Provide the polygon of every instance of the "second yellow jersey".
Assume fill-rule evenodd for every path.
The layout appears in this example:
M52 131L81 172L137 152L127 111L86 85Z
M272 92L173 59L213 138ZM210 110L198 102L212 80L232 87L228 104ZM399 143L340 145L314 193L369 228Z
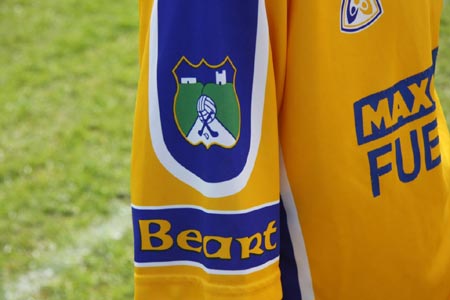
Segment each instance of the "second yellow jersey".
M135 299L181 299L392 300L450 300L450 136L435 87L435 69L439 51L439 28L442 0L339 0L326 2L299 0L192 0L140 0L140 76L134 127L131 189L135 245Z

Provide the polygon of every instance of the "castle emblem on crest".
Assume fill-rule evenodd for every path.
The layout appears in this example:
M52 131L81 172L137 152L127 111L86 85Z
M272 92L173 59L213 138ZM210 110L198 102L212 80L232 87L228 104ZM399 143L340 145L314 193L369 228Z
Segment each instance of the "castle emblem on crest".
M180 133L190 145L197 146L203 145L208 149L214 145L225 148L233 148L239 139L241 125L239 100L236 93L235 84L236 69L229 57L226 57L219 65L212 65L203 59L197 64L193 64L187 58L182 57L172 72L176 81L177 86L177 90L174 101L174 114L176 123Z
M367 28L376 22L383 13L383 9L380 0L342 0L341 15L341 32L353 33L361 31Z

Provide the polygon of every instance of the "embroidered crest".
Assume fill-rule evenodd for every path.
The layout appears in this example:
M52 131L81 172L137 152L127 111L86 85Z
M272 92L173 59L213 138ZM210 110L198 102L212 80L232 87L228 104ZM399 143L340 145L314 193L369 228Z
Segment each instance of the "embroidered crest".
M240 107L238 98L235 88L236 69L228 56L224 61L218 65L212 65L203 59L197 64L193 64L183 56L173 71L177 86L177 91L174 102L174 110L175 118L179 130L188 143L194 146L204 145L208 149L214 145L226 148L231 148L235 146L240 136Z
M382 6L380 0L342 0L341 17L341 31L349 33L353 33L358 32L364 30L370 26L382 15L383 11Z

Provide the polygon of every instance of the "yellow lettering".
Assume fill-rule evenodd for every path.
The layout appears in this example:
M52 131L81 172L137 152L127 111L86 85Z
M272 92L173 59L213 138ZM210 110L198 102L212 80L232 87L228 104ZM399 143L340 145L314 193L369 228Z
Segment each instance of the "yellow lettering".
M407 106L404 101L403 97L399 91L398 91L394 94L393 103L392 119L395 125L398 121L400 117L405 118L407 118L410 114L410 112Z
M423 80L420 84L421 85L413 84L409 87L410 92L414 95L415 99L414 100L414 104L412 110L412 114L414 114L419 113L422 107L426 109L427 109L433 106L433 102L428 98L426 90L427 86L427 80Z
M278 231L275 220L268 223L264 232L258 232L251 236L239 238L235 238L230 236L214 236L202 235L201 231L194 229L188 229L178 233L175 241L175 237L171 235L171 231L172 225L169 221L157 219L158 220L139 220L139 225L141 240L141 251L166 251L173 247L174 242L181 250L202 253L207 258L228 260L232 260L231 248L233 242L237 241L241 247L241 259L248 259L252 255L263 255L265 250L274 250L277 246L277 241L273 242L272 237Z
M173 239L167 233L171 230L171 225L168 221L164 220L139 220L139 225L141 237L141 250L146 251L162 251L167 250L171 248L173 244ZM155 225L159 226L159 230L157 232L153 233L150 232L150 225ZM155 238L161 241L161 245L157 246L154 246L151 241L152 238Z
M237 239L237 240L241 245L241 259L245 259L250 257L250 254L254 254L259 255L263 254L264 252L261 248L262 241L262 237L260 233L257 233L250 237L246 237ZM253 241L256 241L255 245L251 248Z
M275 227L274 226L276 222L277 221L273 221L269 223L266 229L263 234L264 236L264 241L265 249L268 250L273 250L275 249L277 245L276 243L274 244L271 243L271 235L277 232L277 228Z
M177 237L177 243L180 248L184 250L200 253L202 248L202 236L199 230L187 230L186 231L182 231ZM189 242L194 243L199 243L199 247L195 247Z
M378 106L375 111L370 105L366 105L362 107L363 126L364 136L369 136L373 134L372 125L373 124L378 128L380 128L383 120L387 128L392 127L392 121L390 113L388 98L383 98L378 104Z
M203 249L204 255L208 258L210 258L231 259L231 245L233 238L230 237L228 238L217 236L205 236L203 242ZM209 242L215 242L219 244L219 249L215 252L210 254L207 248Z

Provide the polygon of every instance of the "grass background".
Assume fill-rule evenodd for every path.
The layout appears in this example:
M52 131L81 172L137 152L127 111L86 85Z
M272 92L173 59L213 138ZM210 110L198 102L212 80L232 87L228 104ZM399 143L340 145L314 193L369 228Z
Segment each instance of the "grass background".
M54 1L2 0L0 4L0 129L0 285L0 298L19 300L28 299L132 299L132 239L129 215L119 219L124 207L129 211L129 165L131 133L135 93L138 74L137 27L138 22L137 1L77 0ZM103 224L114 223L102 233L95 231L93 224ZM44 285L37 291L33 286ZM84 236L85 244L78 241Z
M133 109L138 72L137 51L137 1L75 0L53 1L1 0L0 8L0 208L0 299L11 300L133 299L132 263L132 239L129 212L129 163ZM437 81L440 94L450 125L450 5L444 11Z

